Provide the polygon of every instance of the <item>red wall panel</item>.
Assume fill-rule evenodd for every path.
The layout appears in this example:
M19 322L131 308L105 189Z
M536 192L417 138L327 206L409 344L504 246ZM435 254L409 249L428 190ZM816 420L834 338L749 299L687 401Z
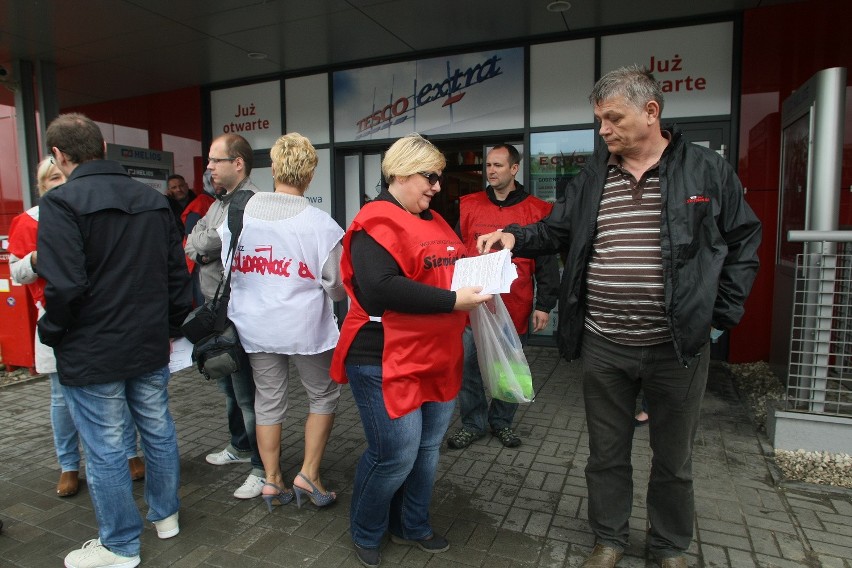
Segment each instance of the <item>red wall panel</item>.
M849 0L810 0L749 10L744 14L742 58L739 173L744 185L748 189L747 200L763 222L763 243L760 249L761 268L741 324L731 332L730 362L769 360L772 319L772 301L776 242L780 147L780 118L781 104L794 90L820 70L840 66L852 70L852 44L836 25L850 18ZM852 184L852 115L847 103L844 161L841 186L848 189ZM847 189L841 193L841 224L852 225L852 197Z

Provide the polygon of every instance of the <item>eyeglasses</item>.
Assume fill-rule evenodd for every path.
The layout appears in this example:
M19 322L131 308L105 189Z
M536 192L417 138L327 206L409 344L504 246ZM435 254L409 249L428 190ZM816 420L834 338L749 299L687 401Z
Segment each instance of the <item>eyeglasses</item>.
M208 157L208 162L214 164L214 165L218 164L222 162L232 162L236 160L237 159L236 157L222 158L218 158Z
M436 173L432 172L418 172L418 174L424 176L428 181L431 187L432 186L443 180L442 179L442 176Z

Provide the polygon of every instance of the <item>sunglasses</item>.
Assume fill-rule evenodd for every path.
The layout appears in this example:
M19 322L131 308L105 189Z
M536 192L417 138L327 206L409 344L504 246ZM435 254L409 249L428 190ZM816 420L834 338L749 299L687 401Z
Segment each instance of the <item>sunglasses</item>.
M208 157L208 162L214 164L218 164L222 162L232 162L236 160L237 159L236 157L222 158L218 158Z
M433 172L429 173L425 172L418 172L418 174L424 176L428 181L431 187L432 186L443 180L442 179L442 176L438 174Z

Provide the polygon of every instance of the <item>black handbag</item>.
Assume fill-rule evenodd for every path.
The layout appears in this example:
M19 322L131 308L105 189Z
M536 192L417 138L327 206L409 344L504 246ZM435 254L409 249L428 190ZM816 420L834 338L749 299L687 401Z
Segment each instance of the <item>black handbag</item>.
M208 380L215 380L226 377L240 370L240 361L244 359L243 351L236 328L231 321L225 318L226 322L223 330L214 332L194 345L192 356L196 362L200 373Z
M253 194L249 191L240 190L233 197L229 207L227 223L232 235L226 261L227 276L220 281L213 298L191 312L181 326L182 333L193 345L192 357L202 375L209 380L224 378L240 370L241 361L246 359L235 326L227 317L227 312L230 294L231 265L242 226L245 205Z

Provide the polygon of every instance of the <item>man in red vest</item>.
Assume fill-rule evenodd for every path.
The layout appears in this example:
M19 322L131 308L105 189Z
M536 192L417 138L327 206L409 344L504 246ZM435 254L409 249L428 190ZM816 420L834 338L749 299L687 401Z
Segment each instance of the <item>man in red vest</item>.
M550 213L552 205L527 193L521 184L515 181L521 158L517 149L513 145L501 144L490 149L486 158L486 173L489 184L484 191L462 196L460 204L459 234L471 254L475 251L477 238L512 223L526 224L538 221ZM487 426L505 447L518 447L522 442L511 427L518 404L494 399L488 404L485 393L472 332L469 326L464 330L464 364L462 388L458 396L462 427L447 440L449 448L460 449L485 436ZM558 263L555 255L546 255L533 259L513 258L518 274L508 293L501 295L521 339L524 343L529 332L529 318L532 311L534 332L545 328L549 320L549 313L556 304L559 281Z

